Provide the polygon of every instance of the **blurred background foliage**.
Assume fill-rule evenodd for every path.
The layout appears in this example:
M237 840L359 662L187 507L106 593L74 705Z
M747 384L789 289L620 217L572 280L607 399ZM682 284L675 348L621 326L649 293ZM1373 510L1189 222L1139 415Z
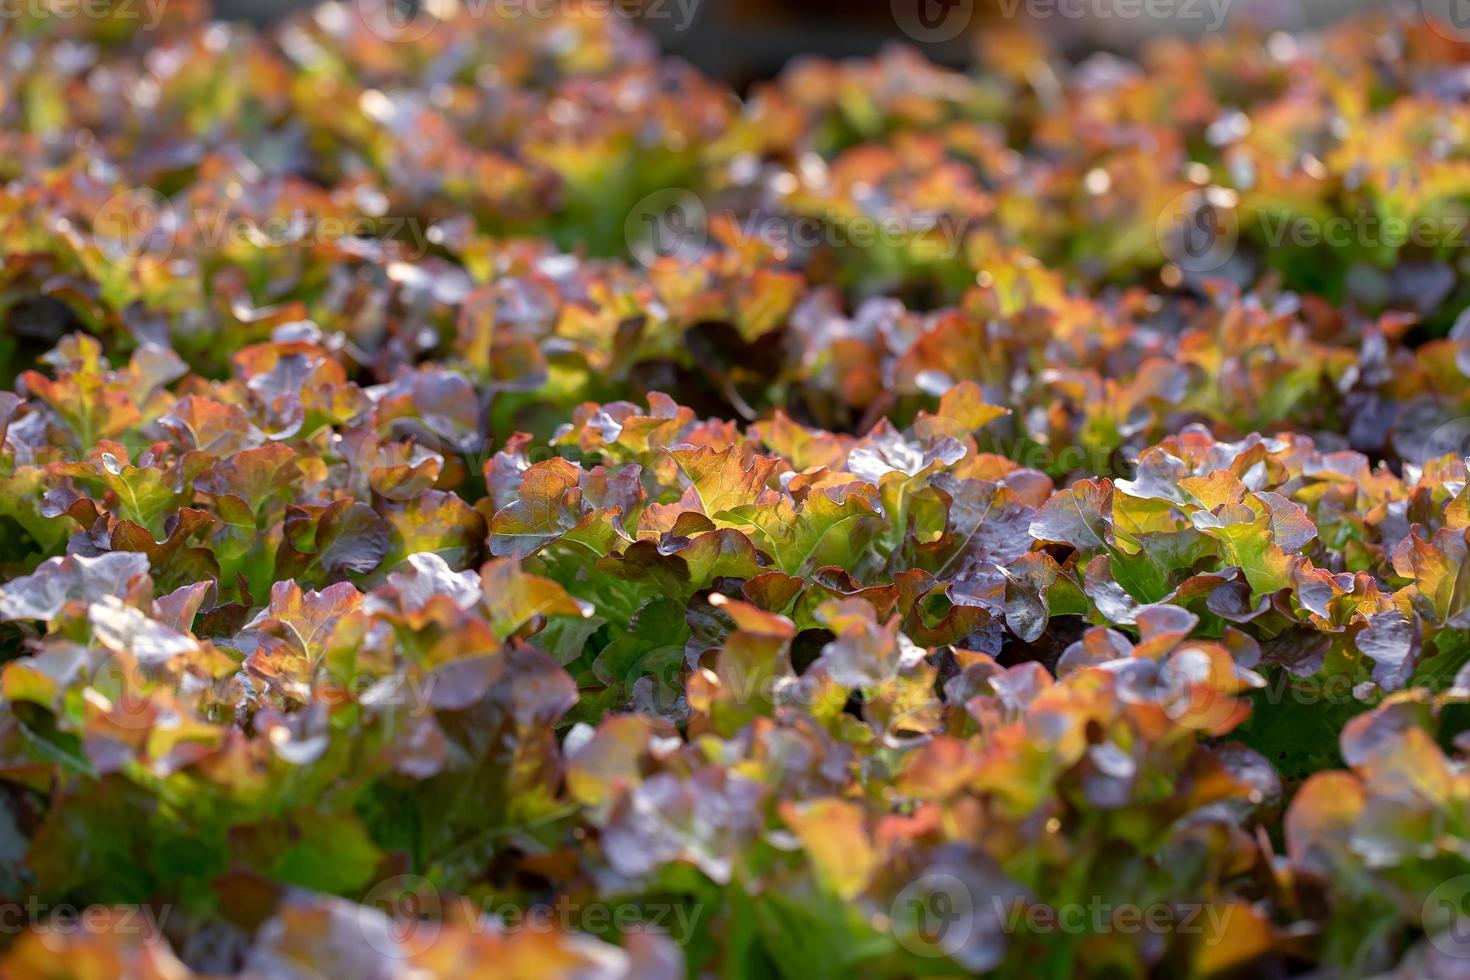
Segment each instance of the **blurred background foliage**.
M647 19L648 27L659 36L664 50L689 60L707 74L739 86L774 75L789 59L805 54L832 57L868 56L888 42L914 44L936 61L956 65L967 64L975 35L988 27L1007 26L1009 21L1026 22L1029 12L1063 9L1055 0L1028 3L1024 0L677 0L696 15L686 27L666 15ZM1062 48L1080 55L1099 50L1131 51L1149 36L1164 33L1196 33L1207 28L1208 18L1188 16L1150 18L1147 11L1167 8L1143 1L1098 4L1098 0L1073 0L1065 9L1082 14L1029 19ZM1273 29L1294 30L1324 24L1363 10L1391 6L1390 0L1194 0L1201 10L1210 4L1226 13L1230 24L1253 23ZM941 43L924 42L904 34L897 21L908 9L933 4L954 4L947 16L962 16L966 7L973 9L966 32ZM312 6L311 0L215 0L216 15L266 25L291 12ZM640 9L672 4L676 0L610 0L636 14ZM1099 8L1142 13L1100 17L1093 15ZM419 0L399 0L409 11Z

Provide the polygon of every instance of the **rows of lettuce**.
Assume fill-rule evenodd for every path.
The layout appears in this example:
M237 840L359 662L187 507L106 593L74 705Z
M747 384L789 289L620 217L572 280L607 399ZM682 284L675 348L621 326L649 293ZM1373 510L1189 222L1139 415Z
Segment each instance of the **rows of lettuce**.
M1387 218L1456 227L1467 188L1461 46L1408 17L1359 19L1318 40L1236 35L1153 47L1142 63L1068 66L1033 38L991 36L972 75L940 70L905 52L847 64L803 61L744 101L658 53L620 19L561 10L551 23L476 17L385 38L337 4L260 38L170 2L161 33L75 18L0 37L0 305L5 321L0 431L0 899L39 925L3 954L17 975L337 974L650 976L1124 972L1211 975L1269 964L1449 975L1460 965L1467 792L1464 769L1470 340L1454 243L1379 248ZM1243 246L1218 267L1176 250L1158 226L1177 209L1238 222ZM1275 248L1281 220L1361 222L1349 247ZM632 229L672 207L680 246L651 259ZM570 908L553 930L487 926L486 915ZM108 905L117 919L77 931L42 911ZM1161 912L1147 929L1119 915Z
M0 378L14 380L68 333L88 331L116 358L148 346L168 347L203 378L230 378L234 354L307 324L347 353L346 376L364 385L396 383L407 369L440 363L460 372L492 406L487 434L498 444L519 430L547 439L578 405L665 393L705 414L751 422L777 409L829 430L864 431L884 416L903 424L954 383L971 379L1014 414L1000 451L1054 475L1120 473L1140 451L1196 421L1228 440L1284 426L1378 458L1420 464L1470 407L1446 337L1464 300L1458 266L1470 248L1293 252L1285 229L1349 221L1354 243L1384 245L1384 222L1431 220L1453 237L1470 183L1455 65L1465 52L1424 23L1375 16L1311 42L1242 33L1154 49L1139 69L1108 61L1070 69L1031 38L991 39L973 76L944 71L899 51L865 63L800 62L744 103L657 51L619 18L563 14L553 22L475 17L386 41L348 7L330 5L265 37L198 20L193 5L167 5L164 31L81 46L73 36L6 34L0 118L8 181L0 190L0 306L10 327L0 344ZM1197 267L1159 231L1228 201L1244 243L1223 267ZM676 213L680 232L667 256L645 251L638 234ZM1250 214L1267 215L1271 242L1253 236ZM102 28L79 19L48 23L54 32ZM1347 296L1347 280L1375 295Z
M166 338L195 366L219 374L224 352L262 338L280 319L306 316L357 345L381 368L428 353L419 345L469 289L540 267L604 314L581 329L608 347L623 320L657 316L619 269L569 269L535 239L606 258L626 257L640 227L680 203L676 270L701 253L719 253L722 276L666 270L664 290L682 300L656 343L672 345L702 318L735 325L747 339L780 321L797 282L838 287L847 298L897 297L923 309L959 300L975 281L1008 281L1016 256L1032 257L1092 291L1140 286L1165 295L1219 275L1274 298L1283 288L1369 311L1406 310L1442 336L1469 297L1462 266L1470 231L1470 155L1461 63L1466 51L1443 26L1403 13L1356 18L1320 37L1265 36L1248 25L1201 41L1156 43L1137 66L1106 57L1071 66L1034 36L987 32L971 74L944 70L901 48L864 62L801 61L745 99L670 58L607 9L557 5L525 19L465 8L448 24L391 28L364 3L325 5L265 35L205 20L200 4L168 4L156 30L145 18L53 18L0 39L5 295L47 297L28 317L53 342L72 325L116 334L121 343ZM709 296L733 272L754 279L733 296Z
M666 397L581 406L549 442L518 435L480 466L451 439L478 391L463 375L429 366L370 390L345 379L344 353L319 338L282 339L238 351L232 380L207 382L155 347L113 370L92 337L69 337L5 404L6 506L22 540L52 557L0 586L9 660L0 676L0 759L6 815L25 847L4 889L58 903L171 908L169 939L201 970L290 962L325 964L366 928L357 955L436 970L510 944L534 963L595 962L639 976L649 963L797 976L833 966L903 974L951 961L968 968L1217 972L1266 956L1360 969L1390 966L1417 934L1437 934L1417 955L1446 955L1445 912L1425 897L1470 867L1460 843L1467 791L1451 721L1469 686L1465 565L1470 509L1464 461L1451 453L1399 475L1357 453L1287 433L1224 442L1193 425L1140 454L1130 479L1082 479L1067 486L982 446L1010 417L969 380L954 385L902 430L883 420L861 439L803 426L780 412L752 426L702 418ZM699 920L682 947L643 935L627 950L597 952L562 933L495 933L467 917L490 902L676 904ZM1209 911L1200 930L1057 932L1031 911L1097 904ZM448 920L422 949L345 900L382 899L384 882L404 882L442 902ZM168 949L104 933L36 932L12 951L16 963L64 963L76 956L167 958Z
M113 403L88 407L59 438L57 449L85 456L97 438L124 432L156 380L170 381L192 368L199 378L219 382L272 369L246 363L273 343L294 339L337 355L323 380L334 390L351 380L349 401L266 422L266 433L347 420L375 391L417 389L437 404L421 429L431 445L474 455L522 430L547 440L579 404L639 397L658 389L706 415L751 421L779 410L826 429L864 432L884 416L905 423L960 381L973 381L1014 415L992 433L990 448L1053 475L1122 473L1143 449L1195 422L1225 438L1286 429L1313 435L1328 449L1351 449L1399 467L1463 448L1470 405L1463 349L1470 325L1453 324L1443 339L1426 339L1419 318L1401 311L1372 316L1294 293L1240 290L1216 279L1205 292L1158 294L1139 288L1091 296L1069 289L1064 276L1013 250L989 251L983 274L950 305L928 309L878 297L850 306L840 292L750 254L714 250L693 262L640 265L567 256L544 244L477 239L484 267L478 272L435 258L418 267L363 253L361 240L318 242L308 246L323 273L319 294L294 278L312 269L294 249L260 251L283 273L264 277L291 293L256 309L243 266L222 258L213 281L191 273L179 283L232 285L214 298L179 294L189 321L181 336L166 311L139 301L112 307L105 282L122 267L104 239L65 224L65 238L43 237L47 246L65 242L98 279L61 273L45 249L20 253L3 267L0 300L11 326L0 351L15 377L70 332L82 330L113 360L135 355L149 364L140 382L104 382ZM22 207L0 228L36 238L36 213ZM38 388L67 415L65 380L54 394ZM78 375L86 387L108 372L95 365ZM166 267L189 266L170 252Z

